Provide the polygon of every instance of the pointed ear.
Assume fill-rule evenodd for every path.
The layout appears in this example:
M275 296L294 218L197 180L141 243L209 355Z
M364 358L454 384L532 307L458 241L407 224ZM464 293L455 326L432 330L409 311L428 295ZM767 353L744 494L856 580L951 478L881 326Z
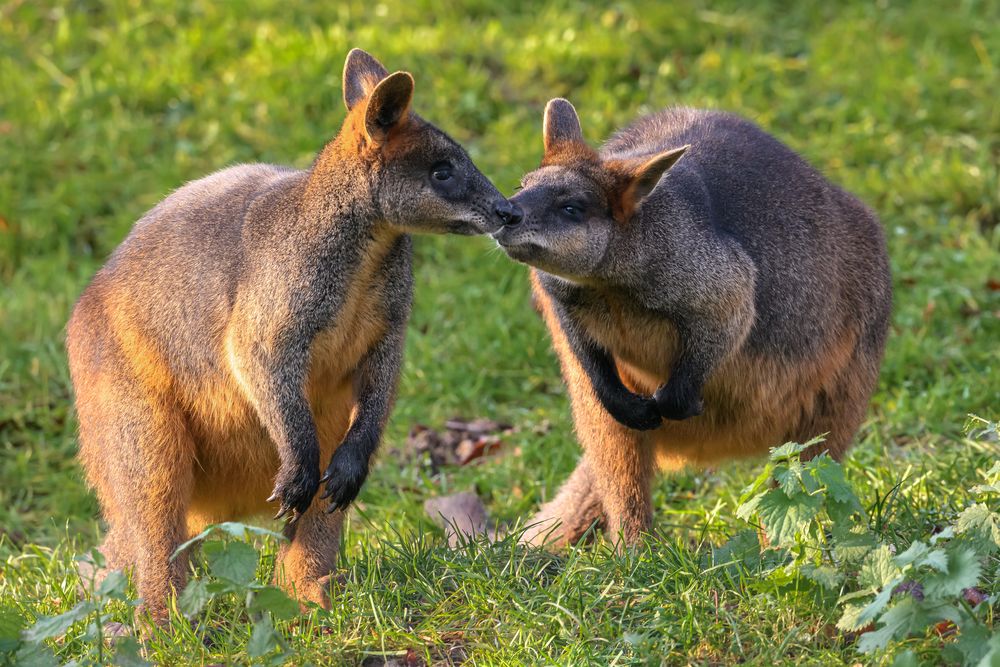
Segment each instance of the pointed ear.
M679 148L667 150L631 168L630 181L624 191L624 208L629 215L635 211L656 186L663 174L675 164L688 149L691 145L686 145Z
M391 128L405 121L408 115L414 88L414 80L408 72L395 72L377 84L368 99L365 111L365 129L369 139L376 145L384 142Z
M378 60L363 50L354 47L349 53L345 61L343 76L343 91L345 105L349 111L361 101L370 95L379 82L389 74Z
M543 123L543 129L544 151L546 155L560 151L569 146L578 145L586 145L577 113L571 102L561 98L554 98L548 102L545 109Z

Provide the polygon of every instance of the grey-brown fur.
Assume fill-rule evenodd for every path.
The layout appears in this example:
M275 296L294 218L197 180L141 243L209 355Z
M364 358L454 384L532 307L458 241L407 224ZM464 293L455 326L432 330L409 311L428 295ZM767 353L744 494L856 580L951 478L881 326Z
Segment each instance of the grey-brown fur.
M589 510L578 506L581 498L600 497L608 525L630 542L649 527L649 467L671 467L757 453L789 439L802 441L827 433L823 447L839 458L849 446L876 382L889 322L891 285L883 235L876 216L855 198L828 181L796 154L746 120L726 113L676 107L641 119L613 136L598 153L585 144L575 111L566 100L552 100L546 110L543 167L525 176L522 190L512 200L524 210L523 222L506 226L494 236L512 257L532 265L535 297L552 335L573 400L574 416L584 450L581 468L537 518L542 528L556 520L566 526L556 538L572 541Z
M238 165L184 186L145 214L80 297L69 324L67 342L80 424L80 457L109 525L104 549L110 567L134 567L145 610L157 621L165 618L167 595L183 586L185 559L169 560L179 543L206 524L266 512L269 493L289 522L276 578L302 600L328 604L326 585L336 557L343 514L362 486L391 407L402 361L403 338L412 298L411 231L477 233L490 232L517 213L453 140L409 110L414 80L404 71L390 75L369 54L354 49L344 65L344 98L349 111L340 131L305 171L270 165Z

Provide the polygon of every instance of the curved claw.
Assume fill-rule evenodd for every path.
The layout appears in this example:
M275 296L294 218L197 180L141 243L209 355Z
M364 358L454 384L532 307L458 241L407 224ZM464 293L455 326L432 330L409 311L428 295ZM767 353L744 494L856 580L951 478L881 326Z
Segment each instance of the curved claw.
M319 480L319 484L322 484L328 481L331 477L331 473L328 469Z
M292 508L286 504L283 503L274 518L276 520L280 519L287 514L292 511Z
M320 499L325 499L329 497L333 494L333 489L330 487L326 487L323 493L321 494Z
M270 503L275 501L279 498L277 493L272 493L266 500L266 502Z

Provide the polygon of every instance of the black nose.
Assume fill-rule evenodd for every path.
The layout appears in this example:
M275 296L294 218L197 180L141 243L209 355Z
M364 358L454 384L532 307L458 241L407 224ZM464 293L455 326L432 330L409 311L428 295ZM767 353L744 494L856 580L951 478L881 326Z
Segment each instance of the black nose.
M519 206L505 199L499 201L495 206L494 210L504 225L517 225L523 218L523 214Z

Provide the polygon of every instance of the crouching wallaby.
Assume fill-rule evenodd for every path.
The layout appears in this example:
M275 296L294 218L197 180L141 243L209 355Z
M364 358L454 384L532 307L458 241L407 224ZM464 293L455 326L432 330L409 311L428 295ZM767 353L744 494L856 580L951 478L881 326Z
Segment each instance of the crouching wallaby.
M602 521L618 544L633 544L651 525L650 485L655 471L760 453L787 440L804 441L826 433L825 442L805 452L808 457L827 449L834 458L843 456L863 418L881 364L891 305L891 285L884 239L877 217L855 198L826 180L792 151L746 120L726 113L677 108L645 117L613 136L598 153L585 143L574 107L563 99L550 100L544 117L544 157L540 168L524 177L521 190L512 200L524 213L493 235L511 257L531 265L534 298L550 331L570 393L576 429L584 451L578 467L553 500L541 509L524 539L529 542L573 543L596 521Z
M301 600L328 605L326 585L336 557L344 513L365 480L394 398L412 295L411 242L406 232L486 233L520 214L476 168L464 150L445 134L410 111L414 80L408 72L389 73L370 55L356 48L347 57L342 82L347 115L340 131L305 171L270 165L245 165L229 168L180 188L141 218L82 295L69 322L67 343L80 427L80 458L109 526L103 550L109 567L134 567L138 592L154 621L166 617L168 595L182 587L187 566L184 558L170 559L178 545L205 524L261 513L274 501L290 540L280 555L277 580Z

